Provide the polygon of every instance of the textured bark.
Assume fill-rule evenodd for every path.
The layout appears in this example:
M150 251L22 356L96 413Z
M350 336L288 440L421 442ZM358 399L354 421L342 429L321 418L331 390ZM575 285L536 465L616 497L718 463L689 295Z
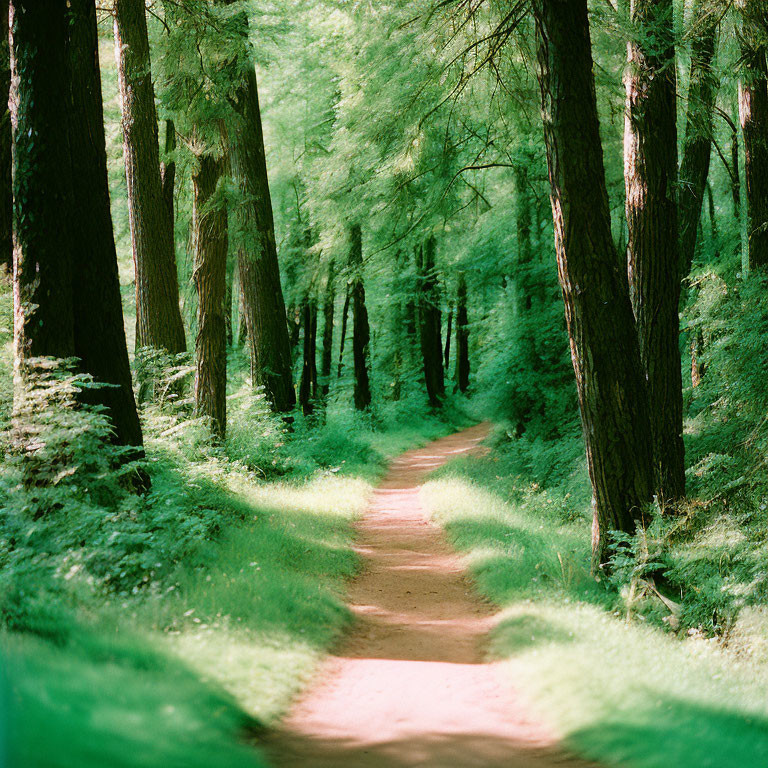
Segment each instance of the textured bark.
M116 442L137 447L142 444L142 435L134 397L125 333L116 253L111 215L98 52L97 20L94 0L70 0L69 51L71 108L68 112L73 188L70 223L74 240L72 255L75 353L83 370L91 374L96 381L112 385L85 393L87 399L105 406L114 426Z
M198 297L198 331L196 339L196 370L194 387L196 412L210 419L213 436L219 440L224 438L226 430L226 382L227 360L226 300L228 236L226 204L214 197L225 165L223 160L207 154L198 157L198 165L192 176L193 190L193 226L194 260L193 277Z
M10 113L7 107L11 82L11 76L8 21L9 17L9 0L0 0L0 104L4 105L0 113L0 265L5 265L10 275L13 268L13 246L12 233L13 211L12 178L12 137Z
M73 193L69 163L69 144L67 132L60 127L68 112L67 23L67 1L59 0L43 3L38 0L14 0L11 4L11 45L13 80L11 97L14 146L14 313L15 359L22 374L29 359L44 356L67 358L75 355L72 284L71 209Z
M299 402L305 416L314 412L314 401L317 395L317 373L316 358L317 318L318 314L316 302L311 297L306 297L301 309L302 325L304 330L302 362L302 371L299 390Z
M297 402L292 377L292 357L275 240L273 214L267 171L256 74L251 65L241 74L242 80L234 98L235 115L229 130L229 145L233 174L243 197L238 209L241 230L246 236L239 249L238 262L251 358L251 371L254 384L264 387L267 397L277 412L289 412ZM246 15L241 15L240 20L247 38L248 23Z
M698 225L700 221L709 171L712 145L714 108L719 86L719 82L712 68L717 44L717 30L716 16L707 10L702 0L697 0L694 10L694 17L700 26L691 46L691 66L685 137L683 143L683 154L680 167L679 210L681 276L686 276L690 271L696 248Z
M157 120L151 71L144 0L114 0L115 45L120 87L125 170L128 192L129 214L136 279L137 347L153 347L177 354L186 350L186 344L179 304L179 295L172 221L164 198L160 171Z
M320 397L325 399L329 392L333 351L333 335L336 293L335 295L335 265L332 260L328 266L328 271L323 306L323 331L320 376Z
M104 406L112 423L115 443L140 448L142 437L132 387L125 336L110 208L94 0L74 0L43 4L19 0L12 3L14 79L13 106L16 220L15 311L16 360L22 377L28 369L30 357L79 357L79 368L106 386L81 393L82 401Z
M613 244L598 120L586 0L535 0L542 110L549 171L558 268L581 413L589 472L594 494L593 546L596 564L606 562L606 536L609 530L633 531L645 504L651 500L653 491L652 455L647 400L625 271Z
M676 78L674 35L672 21L672 0L632 0L631 13L635 40L629 44L629 65L625 82L627 95L624 144L628 245L627 249L629 288L636 323L641 360L647 381L654 463L655 490L662 503L674 502L685 493L681 356L679 345L680 260L676 186L677 179ZM700 215L693 223L695 239ZM705 177L698 192L700 205Z
M440 298L435 262L436 240L430 235L421 251L421 262L419 270L421 284L419 295L419 323L424 379L430 404L435 408L440 405L445 393L443 364Z
M456 387L457 391L464 393L468 390L470 370L468 342L469 336L467 306L467 288L464 274L460 273L458 278L456 308Z
M740 36L742 59L742 69L739 86L739 114L744 143L744 171L746 180L748 255L750 270L768 267L768 67L766 63L766 47L756 28L757 20L764 11L761 0L739 0L743 23Z
M357 410L366 410L371 404L371 395L369 371L370 357L369 351L370 339L370 330L367 310L365 300L365 291L362 273L362 236L360 224L354 224L351 229L351 243L349 263L352 274L351 294L353 325L354 402Z

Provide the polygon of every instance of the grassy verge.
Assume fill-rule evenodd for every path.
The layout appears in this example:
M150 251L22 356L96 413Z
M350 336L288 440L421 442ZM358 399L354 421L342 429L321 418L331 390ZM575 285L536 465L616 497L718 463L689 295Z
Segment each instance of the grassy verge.
M439 473L423 490L424 501L459 550L465 554L479 591L501 607L500 620L492 636L490 654L504 660L512 681L530 696L533 709L558 732L570 749L602 764L640 768L768 765L768 663L753 655L749 659L723 650L719 643L693 631L679 638L638 618L628 623L616 593L589 578L589 528L585 516L589 496L579 473L563 473L549 491L524 479L518 456L506 449L482 458L458 460Z
M265 765L256 748L259 731L282 714L351 617L343 601L346 580L354 574L353 520L364 509L373 483L391 456L452 429L438 418L390 425L388 431L339 409L320 424L297 423L288 434L255 404L233 397L232 439L225 448L210 449L205 428L182 411L146 411L145 428L152 491L142 500L109 484L98 455L100 442L83 442L82 454L61 454L73 474L38 498L15 480L21 470L11 462L1 466L0 480L9 493L0 518L0 611L8 628L0 633L0 760L3 768L39 768L115 766L218 768ZM67 446L66 431L54 424L50 444ZM99 430L87 413L78 427ZM95 492L102 482L115 493Z

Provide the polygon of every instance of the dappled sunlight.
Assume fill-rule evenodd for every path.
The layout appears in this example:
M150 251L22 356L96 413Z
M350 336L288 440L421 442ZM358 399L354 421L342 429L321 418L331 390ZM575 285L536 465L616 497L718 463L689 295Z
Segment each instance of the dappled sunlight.
M577 754L609 764L656 768L677 765L716 766L730 768L765 764L768 759L768 707L764 693L768 684L768 662L755 658L737 662L716 643L694 632L682 641L658 628L629 621L615 612L610 593L588 576L589 550L586 527L563 520L561 511L541 490L521 489L509 478L502 484L493 462L457 463L425 486L420 496L434 518L441 523L466 560L481 592L502 607L494 621L488 651L503 667L510 682L531 694L531 711L549 725ZM725 543L732 526L713 526L712 533ZM507 490L506 499L497 490Z
M421 505L419 489L433 467L475 450L489 428L482 425L436 442L427 450L409 452L393 464L358 526L357 552L363 559L363 570L350 587L349 606L358 620L335 656L324 662L315 687L302 697L267 745L277 766L314 766L364 765L368 768L427 765L500 767L562 765L565 758L552 731L527 715L527 706L501 676L499 666L485 661L486 638L498 620L495 609L477 599L459 561Z

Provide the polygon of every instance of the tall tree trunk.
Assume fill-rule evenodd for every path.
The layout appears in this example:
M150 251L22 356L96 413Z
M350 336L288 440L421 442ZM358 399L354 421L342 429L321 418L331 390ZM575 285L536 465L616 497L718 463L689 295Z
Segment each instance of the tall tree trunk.
M15 265L15 333L17 372L23 376L28 369L30 357L80 357L79 366L97 382L109 385L82 393L81 400L104 406L113 425L115 442L138 448L130 457L139 457L142 436L133 393L125 337L109 200L95 9L94 0L72 0L42 4L35 0L16 0L11 4L12 52L15 85L11 100L14 133Z
M323 331L320 376L320 397L323 399L327 398L329 392L333 351L333 336L335 305L335 264L332 260L328 266L323 307Z
M449 311L446 326L446 331L444 349L444 368L446 372L449 370L450 363L451 343L454 309L452 303L449 303Z
M302 324L304 329L302 367L302 372L299 390L299 402L305 416L314 412L314 400L317 394L316 340L317 332L317 305L311 297L307 296L302 306Z
M179 303L179 295L172 221L164 198L160 170L157 120L151 71L144 0L115 0L114 7L115 46L120 88L125 169L128 192L129 214L136 279L137 347L153 347L177 353L187 350Z
M172 154L176 148L176 134L174 122L171 120L165 120L165 144L160 167L162 194L164 200L170 217L172 231L174 230L175 224L174 197L176 172L176 164Z
M697 230L702 211L709 170L712 144L714 107L720 82L713 71L713 64L717 43L717 16L706 8L702 0L697 0L694 10L694 18L698 26L691 48L691 65L686 127L680 171L679 198L680 250L682 277L687 276L690 271L696 248Z
M241 231L245 234L239 248L239 273L245 308L251 359L251 371L254 384L263 386L273 408L279 412L289 412L297 402L292 377L292 358L286 318L286 308L281 284L275 238L273 214L268 178L256 74L252 63L247 63L240 75L241 81L234 98L234 117L228 133L229 149L233 173L243 198L238 210ZM243 43L248 46L249 27L247 15L243 13L237 16ZM224 0L225 4L231 4L231 0Z
M434 407L439 406L445 393L443 363L440 300L435 261L436 242L434 236L429 236L422 250L422 262L420 266L421 289L419 296L419 315L420 337L425 384L430 404Z
M349 311L352 294L351 284L347 283L344 302L342 312L342 317L339 353L337 373L337 378L341 378L343 367L343 362L348 322Z
M215 196L224 167L224 160L203 153L197 158L198 164L192 175L193 193L194 281L198 296L198 331L196 341L195 405L197 414L209 418L213 435L218 441L224 438L226 430L226 373L227 369L226 304L226 285L228 236L226 204Z
M97 380L110 386L84 393L91 402L97 402L106 407L114 428L116 441L122 445L141 446L143 441L134 395L125 335L122 303L110 205L101 84L99 65L96 9L94 0L70 0L69 53L71 107L68 111L73 190L70 225L74 239L72 254L75 352L83 369Z
M352 299L353 331L354 404L358 411L366 410L371 404L371 395L369 375L369 360L370 330L367 310L365 300L365 291L362 273L362 236L360 224L354 224L351 229L351 245L349 262L352 273L351 295Z
M227 264L225 300L225 312L226 340L227 346L231 346L234 340L233 321L233 303L234 299L233 282L234 282L231 268L230 267L231 261L228 257Z
M0 265L4 265L10 275L13 268L13 241L12 237L13 209L12 180L12 137L10 113L8 107L8 102L11 83L11 72L9 42L9 0L0 0L0 105L0 176Z
M464 273L460 272L458 278L456 306L456 390L464 394L468 390L470 370L468 342L469 336L467 304L467 292L466 281Z
M596 564L607 562L607 533L612 530L632 532L653 492L652 452L647 400L626 276L612 239L595 92L587 0L534 0L538 42L539 77L542 95L542 112L549 170L557 259L580 407L589 470L594 496L593 546Z
M764 12L762 0L739 0L743 23L740 36L742 56L742 68L739 86L739 112L744 144L745 173L747 197L747 229L749 270L768 267L768 67L766 63L766 47L757 28L757 21Z
M734 215L735 220L739 221L742 216L741 189L740 154L739 141L739 131L737 125L738 121L728 118L731 135L730 145L731 149L731 191ZM738 113L738 97L735 110Z
M632 0L631 13L634 40L629 44L629 68L625 79L627 98L624 142L629 290L636 322L641 360L647 381L654 464L655 489L660 501L673 503L685 494L685 470L683 437L682 376L679 337L680 266L677 197L676 67L672 13L674 0ZM700 215L692 223L694 243ZM700 204L706 176L698 190Z
M61 122L70 111L67 57L67 1L63 0L42 3L38 0L14 0L11 4L12 112L14 151L14 247L15 251L14 312L15 357L18 372L24 374L30 358L47 356L67 358L75 355L72 284L72 215L73 189L70 168L68 131L61 131Z
M236 272L235 277L238 283L237 288L237 298L239 310L238 315L238 323L237 340L238 346L242 347L246 345L248 341L248 334L247 327L245 302L241 285L240 285L238 272ZM237 262L239 264L239 258Z

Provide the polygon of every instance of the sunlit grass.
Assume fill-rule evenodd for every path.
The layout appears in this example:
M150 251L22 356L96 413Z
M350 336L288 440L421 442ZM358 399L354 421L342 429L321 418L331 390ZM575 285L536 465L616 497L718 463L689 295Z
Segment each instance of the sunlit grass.
M768 764L768 665L762 657L725 651L720 644L694 633L682 639L636 620L630 622L614 608L616 597L589 578L589 527L585 517L570 523L568 511L558 502L556 489L549 493L501 474L493 457L456 461L423 489L422 498L436 520L443 524L456 547L465 554L479 591L502 608L488 650L494 658L503 659L511 682L530 697L533 710L559 733L567 747L602 764L641 768L738 767ZM752 649L754 636L765 630L764 616L746 613L733 638L743 637L743 649Z

